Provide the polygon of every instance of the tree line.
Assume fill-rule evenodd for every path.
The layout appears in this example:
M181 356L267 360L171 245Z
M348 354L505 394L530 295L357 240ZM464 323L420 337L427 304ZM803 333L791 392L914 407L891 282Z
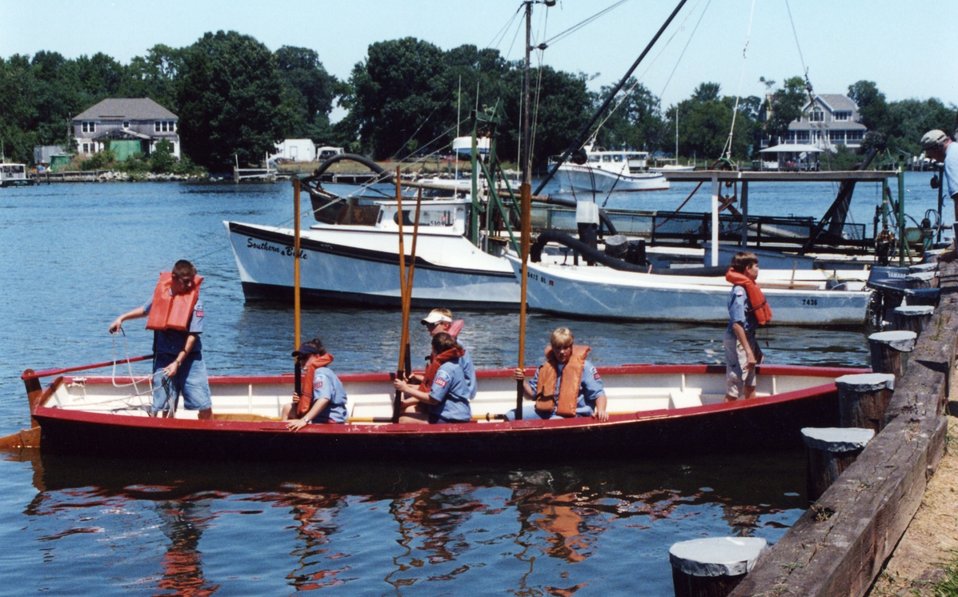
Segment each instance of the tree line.
M284 46L273 52L249 35L220 31L207 34L183 49L159 44L124 65L103 53L71 59L50 51L0 58L0 137L7 158L30 163L34 145L71 145L70 118L108 97L150 97L178 115L182 152L194 162L214 172L232 167L235 153L241 163L257 163L284 138L310 138L319 143L343 146L378 160L400 159L429 152L446 145L457 134L469 134L472 108L496 108L502 116L496 145L502 158L515 161L519 145L523 64L503 58L498 50L466 45L447 50L413 37L373 43L345 82L328 73L314 49ZM678 149L681 156L713 160L722 156L729 141L732 160L753 160L763 138L781 138L810 96L803 77L790 77L779 86L765 78L766 97L731 97L722 94L719 83L702 82L688 98L666 108L645 86L632 79L599 130L595 141L602 146L673 152L678 109ZM587 74L563 72L546 66L533 69L531 112L536 116L532 142L534 163L541 168L549 156L564 152L612 88L589 91ZM957 108L934 99L889 102L873 81L857 81L846 92L859 105L863 123L873 134L867 141L904 156L919 154L917 139L928 128L954 129ZM330 116L337 103L346 113L340 121L331 124Z

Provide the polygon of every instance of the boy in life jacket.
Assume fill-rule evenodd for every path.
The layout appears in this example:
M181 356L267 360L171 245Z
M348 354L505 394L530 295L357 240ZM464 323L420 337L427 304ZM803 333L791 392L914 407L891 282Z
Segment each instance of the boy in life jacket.
M535 406L524 406L522 413L523 420L537 417L543 419L569 417L592 417L601 422L608 421L607 400L602 381L595 367L587 357L590 350L588 346L574 344L574 336L569 328L561 327L554 330L550 337L550 346L545 350L546 362L539 367L531 381L525 380L524 370L516 368L515 379L523 382L523 392L526 399L535 400ZM515 409L506 413L506 420L515 420Z
M394 379L394 389L402 392L404 396L402 404L404 413L399 422L404 423L463 423L471 421L470 388L460 362L464 350L451 335L445 332L440 332L432 336L432 350L430 362L423 375L421 383L417 386L401 379ZM426 418L419 417L409 412L410 408L420 403L426 406Z
M178 260L170 272L161 273L150 302L120 315L110 324L109 333L117 333L122 330L122 323L128 319L147 317L147 329L154 330L153 399L150 415L155 416L159 413L173 413L179 394L183 396L185 409L199 411L198 419L212 419L211 396L205 364L202 357L200 335L203 329L204 311L199 296L199 289L203 279L190 261Z
M292 431L297 431L310 423L345 423L347 418L347 394L339 378L328 366L333 360L333 355L327 352L320 338L317 337L300 345L299 349L291 354L299 360L302 367L301 396L294 393L291 404L284 405L282 412L282 419L292 419L287 424L287 428Z
M753 252L739 252L732 259L726 278L733 286L730 292L728 302L729 322L723 338L723 346L725 351L727 386L725 401L754 398L756 387L756 369L758 364L762 362L764 356L756 340L756 331L759 326L768 323L771 319L771 309L756 281L759 274L759 259Z

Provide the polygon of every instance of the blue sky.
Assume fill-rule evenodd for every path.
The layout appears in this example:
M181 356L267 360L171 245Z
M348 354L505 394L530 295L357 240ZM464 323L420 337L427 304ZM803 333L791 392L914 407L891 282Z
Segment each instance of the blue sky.
M937 97L947 104L958 104L958 69L953 32L958 23L958 0L907 2L900 0L690 0L635 74L667 106L688 97L703 80L719 83L725 95L760 95L765 89L758 77L780 82L807 69L813 86L820 93L845 93L849 85L861 79L874 81L889 100ZM80 3L50 0L0 0L0 57L54 50L69 58L103 52L125 64L159 42L178 48L192 44L207 31L233 30L252 36L273 50L285 45L314 48L329 73L347 79L354 64L364 60L369 43L412 36L448 49L465 43L498 49L511 60L522 58L521 2L517 0L379 0L311 0L306 2L229 0L155 0L148 2L89 0ZM561 70L586 73L594 90L619 80L675 6L678 0L559 0L555 7L534 6L533 44L550 39L609 7L609 12L554 42L534 59Z

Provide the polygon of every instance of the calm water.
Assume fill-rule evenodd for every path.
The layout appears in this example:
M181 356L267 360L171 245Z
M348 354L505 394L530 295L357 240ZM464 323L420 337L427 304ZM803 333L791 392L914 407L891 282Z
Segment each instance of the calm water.
M775 541L804 509L804 467L801 452L673 460L657 458L634 462L557 463L556 467L528 469L493 462L452 468L429 465L358 467L317 459L313 465L205 463L199 453L195 462L57 458L31 453L0 458L0 542L8 548L0 561L1 593L284 594L299 589L330 588L344 594L452 594L464 591L532 595L578 592L587 595L640 588L646 594L672 594L667 548L677 540L742 533ZM0 286L6 295L0 306L0 435L29 426L20 373L24 370L78 364L149 353L151 335L136 322L127 325L127 337L113 338L105 330L116 315L148 300L157 275L180 257L192 259L205 277L204 294L208 316L203 345L212 373L271 373L289 370L293 311L284 305L245 305L222 221L230 219L269 224L289 224L292 192L287 184L233 187L154 183L59 185L0 190ZM537 362L549 330L569 324L601 364L636 362L720 362L721 328L686 325L629 325L566 320L532 314L529 319L526 362ZM310 310L303 313L304 334L320 333L333 352L340 372L395 369L401 318L397 311ZM862 331L818 331L774 327L762 336L770 362L861 365L868 359ZM514 366L518 320L511 313L458 313L468 321L462 336L480 367ZM833 186L819 183L790 190L779 185L770 210L761 209L759 189L751 189L752 213L816 215L831 201ZM937 203L925 173L907 175L907 210L918 219ZM692 188L676 184L670 192L641 194L643 206L672 210ZM879 192L863 187L853 210L855 221L870 222ZM416 325L412 330L413 354L427 354L426 334ZM705 209L706 195L689 203L688 209ZM612 199L608 206L621 207L639 198Z

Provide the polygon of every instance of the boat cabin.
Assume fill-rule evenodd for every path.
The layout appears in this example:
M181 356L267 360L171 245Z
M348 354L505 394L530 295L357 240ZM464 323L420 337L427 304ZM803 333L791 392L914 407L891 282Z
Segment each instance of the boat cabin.
M21 163L4 163L0 165L0 187L13 186L26 186L34 183L33 179L29 178L27 175L26 165Z

